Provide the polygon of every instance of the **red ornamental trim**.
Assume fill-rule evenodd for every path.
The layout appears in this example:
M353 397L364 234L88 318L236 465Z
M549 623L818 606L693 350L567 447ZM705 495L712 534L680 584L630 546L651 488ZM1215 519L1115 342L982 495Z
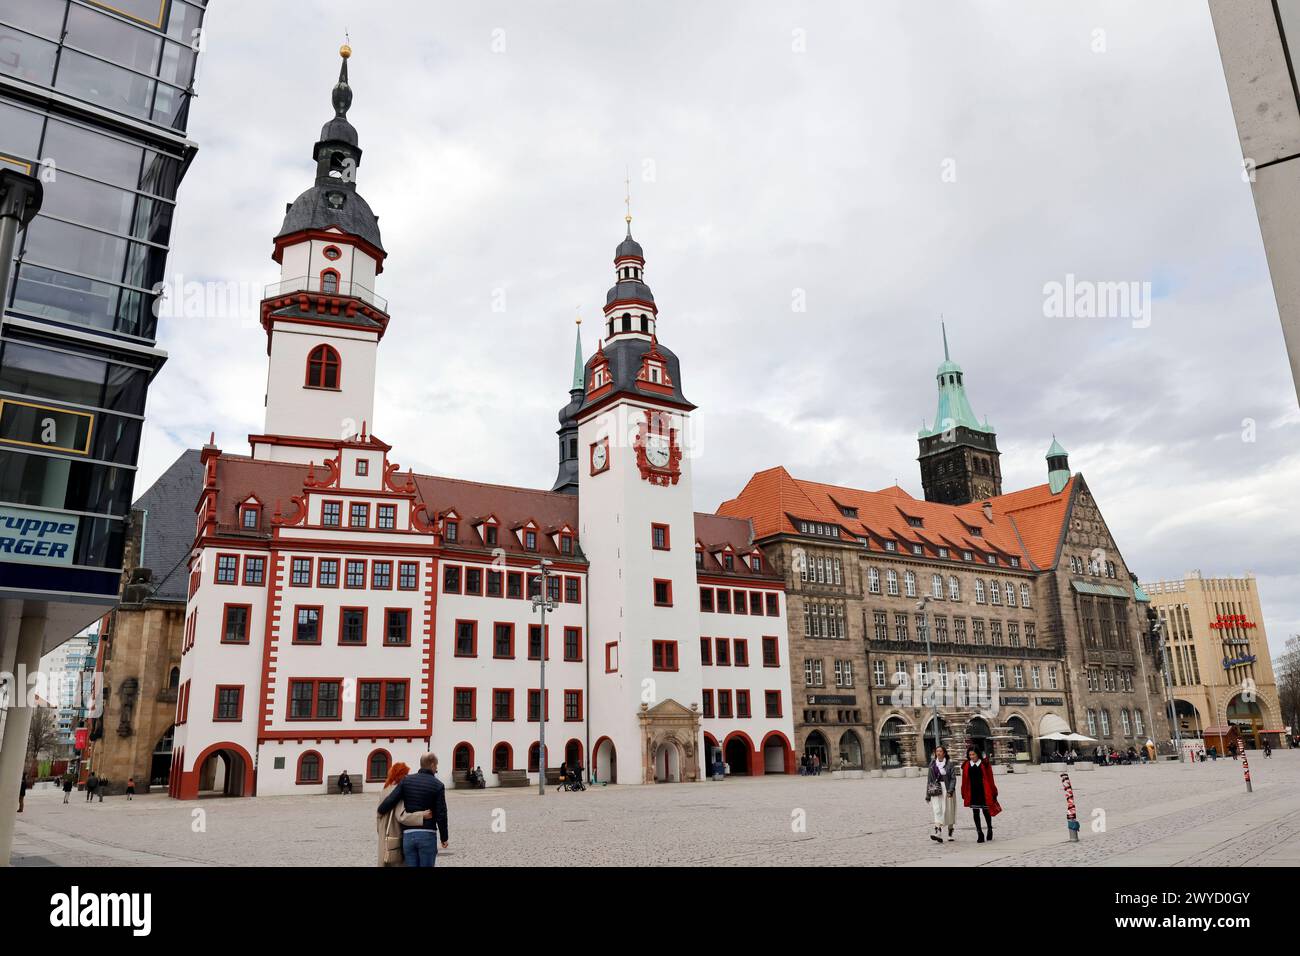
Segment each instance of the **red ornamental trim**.
M638 431L634 441L637 465L642 478L658 486L676 485L680 479L680 464L682 457L682 451L678 439L678 429L667 428L667 435L669 446L669 458L666 466L661 469L654 466L650 463L646 453L646 441L652 425L656 425L655 434L662 435L664 418L661 414L646 408L644 422L638 422Z
M333 459L325 459L322 463L327 470L326 478L319 480L315 477L315 463L311 464L307 475L304 480L304 487L311 488L333 488L340 487L339 483L341 468L341 451Z
M409 471L404 482L400 484L395 480L400 466L396 463L385 464L383 479L384 487L393 492L401 494L416 494L416 489L413 472Z
M293 526L305 524L308 512L305 495L292 496L290 500L295 509L293 513L286 516L278 509L272 517L272 526Z

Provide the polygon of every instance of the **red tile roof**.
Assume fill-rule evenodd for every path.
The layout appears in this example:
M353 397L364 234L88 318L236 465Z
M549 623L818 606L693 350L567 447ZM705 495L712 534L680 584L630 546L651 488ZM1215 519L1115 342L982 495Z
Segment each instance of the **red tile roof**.
M718 514L751 519L756 538L798 533L797 520L819 522L837 527L841 538L851 540L867 536L872 550L883 550L881 540L893 540L903 545L916 543L1016 557L1031 567L1046 568L1053 564L1072 492L1071 484L1054 496L1046 484L988 500L992 518L984 516L984 502L955 506L918 500L896 485L874 492L793 478L782 466L756 473L737 497L720 505ZM921 522L920 528L908 523L908 517ZM846 515L843 509L856 510L856 516Z

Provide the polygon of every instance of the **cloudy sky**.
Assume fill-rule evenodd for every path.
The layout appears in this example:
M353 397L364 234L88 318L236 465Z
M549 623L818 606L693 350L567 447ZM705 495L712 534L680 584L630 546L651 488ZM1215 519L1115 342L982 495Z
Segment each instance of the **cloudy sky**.
M1006 490L1045 481L1043 454L1055 433L1092 486L1127 563L1147 581L1201 569L1205 575L1258 574L1274 651L1300 627L1294 488L1300 483L1300 420L1211 24L1204 4L1175 0L1106 3L1024 2L455 3L220 0L212 5L189 133L201 148L183 186L170 266L174 278L261 286L280 277L269 253L286 204L312 182L311 147L326 119L344 30L351 34L352 119L365 149L357 186L378 214L389 257L377 291L391 302L374 427L403 465L438 474L546 488L555 477L555 412L567 399L576 312L590 354L623 225L624 176L630 170L635 233L647 252L646 277L661 308L660 339L681 356L685 394L697 404L696 508L713 511L757 470L782 463L796 476L874 489L898 481L920 497L915 430L934 414L941 313L976 411L997 427ZM213 429L222 448L239 452L262 426L266 339L249 308L163 322L159 342L172 356L153 386L139 489ZM1068 278L1150 290L1132 315L1053 316L1044 287Z

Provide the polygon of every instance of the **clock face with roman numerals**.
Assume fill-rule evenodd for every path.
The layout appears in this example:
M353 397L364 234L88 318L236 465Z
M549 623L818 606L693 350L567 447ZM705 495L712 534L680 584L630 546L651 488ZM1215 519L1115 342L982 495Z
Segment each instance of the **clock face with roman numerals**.
M670 417L664 413L645 410L645 421L638 422L635 446L638 470L643 479L657 485L676 485L680 478L680 465L682 453L678 438L678 430L672 427Z

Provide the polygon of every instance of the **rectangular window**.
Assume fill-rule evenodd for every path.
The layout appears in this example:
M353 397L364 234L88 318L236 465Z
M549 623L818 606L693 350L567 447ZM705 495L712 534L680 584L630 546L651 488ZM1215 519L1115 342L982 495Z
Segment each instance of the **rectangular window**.
M377 561L372 562L371 584L373 589L386 590L391 589L392 579L392 561Z
M290 681L290 703L289 720L337 720L341 718L341 682L337 680L302 679Z
M243 685L217 685L216 690L216 696L213 717L214 721L234 722L242 720L242 707Z
M522 589L523 585L522 572L507 572L507 597L519 599L523 597L523 593Z
M734 613L741 614L748 614L747 601L747 592L739 590L733 591L733 607Z
M369 504L365 503L354 503L350 504L349 519L349 527L354 528L369 528Z
M477 653L477 621L457 620L455 627L455 647L454 654L458 657L475 657Z
M503 573L499 571L488 570L486 576L486 596L493 597L499 598L503 596Z
M524 541L525 549L529 551L536 551L538 542L537 535L535 531L530 530L525 532L524 537Z
M476 689L459 687L453 690L453 720L458 721L474 721L476 717Z
M384 690L384 719L404 720L407 716L407 704L409 683L405 680L385 681Z
M546 579L547 583L546 587L548 600L556 604L561 603L561 588L562 582L560 578L552 576Z
M391 646L410 645L410 611L406 609L387 609L385 613L385 644Z
M733 717L732 708L732 696L730 690L717 690L718 718L727 719Z
M514 721L514 693L512 689L493 689L493 721Z
M657 550L670 550L669 526L665 524L656 524L651 524L651 541L652 549Z
M715 661L718 666L730 666L730 641L726 638L717 638L715 642Z
M367 611L363 608L341 608L340 613L340 621L339 644L360 646L366 644L366 621Z
M244 567L243 584L251 586L262 586L265 582L265 574L266 558L259 556L247 556L244 561Z
M658 671L674 671L678 670L677 653L677 641L652 641L652 669Z
M541 718L543 706L541 690L536 689L529 689L527 692L527 720L531 722L539 722ZM546 694L547 699L545 703L546 720L549 720L549 690Z
M291 584L295 586L310 587L312 579L312 573L313 559L309 557L304 558L296 557L291 560Z
M530 624L528 634L528 656L530 660L541 660L543 652L543 632L540 624ZM549 661L549 624L546 629L546 657Z
M714 612L714 589L706 587L699 588L700 600L700 612Z
M497 622L494 626L493 649L493 658L504 659L514 659L514 624Z
M239 559L237 555L229 554L221 554L217 559L215 582L219 584L236 584L238 579L238 569Z
M714 699L712 690L707 689L702 691L702 704L703 718L714 718Z
M768 667L780 667L778 638L774 636L764 636L762 639L762 646L763 666Z
M365 459L358 459L355 464L355 475L364 477L368 475L369 460Z
M765 692L765 713L768 718L778 718L782 716L781 696L781 692L776 690L770 690Z
M564 690L564 717L565 721L581 721L583 716L582 697L582 690Z
M498 544L498 529L496 525L492 524L487 524L484 530L484 538L486 546L495 548Z
M605 646L605 673L612 673L618 671L618 647L617 642L608 642Z
M377 507L377 528L381 530L394 530L396 526L396 506L388 504L379 504Z
M339 565L339 559L333 559L321 558L318 563L318 587L338 587Z
M295 630L293 644L320 644L320 619L322 608L314 606L309 608L301 606L296 608L295 617Z
M767 616L779 617L779 599L777 594L773 593L768 593L765 597L766 612Z
M357 683L357 702L356 717L361 720L374 719L380 719L382 714L383 682L375 680L362 680Z
M444 567L443 576L443 593L461 593L461 567L457 565L448 565Z
M564 660L569 661L582 661L582 653L581 628L575 627L565 627L564 632Z
M653 596L655 606L666 607L672 606L672 585L671 581L664 579L655 579L653 583Z
M456 543L458 540L458 522L453 520L447 520L444 524L443 532L446 543Z
M877 659L872 662L873 679L874 685L879 688L886 687L886 680L885 665L884 661Z
M341 523L342 503L337 501L328 501L323 503L322 508L322 525L326 527L340 527Z
M763 602L763 593L756 591L752 591L749 596L750 604L750 615L761 615L764 613Z
M399 565L399 582L398 586L400 590L416 590L418 587L418 562L401 562Z
M701 661L702 665L712 665L712 639L708 637L700 637Z
M748 653L747 640L743 639L735 639L733 647L733 658L735 666L748 667Z
M345 564L345 588L365 588L366 576L366 562L362 560L347 560Z
M750 696L749 691L741 689L736 691L736 709L738 718L751 718Z
M564 579L565 589L565 594L564 599L565 603L576 604L581 602L581 582L579 578L575 577L567 577Z
M226 604L224 610L221 642L229 644L245 644L249 642L249 622L251 615L251 606L244 605Z
M731 613L731 591L724 589L718 589L716 593L716 608L718 613Z

